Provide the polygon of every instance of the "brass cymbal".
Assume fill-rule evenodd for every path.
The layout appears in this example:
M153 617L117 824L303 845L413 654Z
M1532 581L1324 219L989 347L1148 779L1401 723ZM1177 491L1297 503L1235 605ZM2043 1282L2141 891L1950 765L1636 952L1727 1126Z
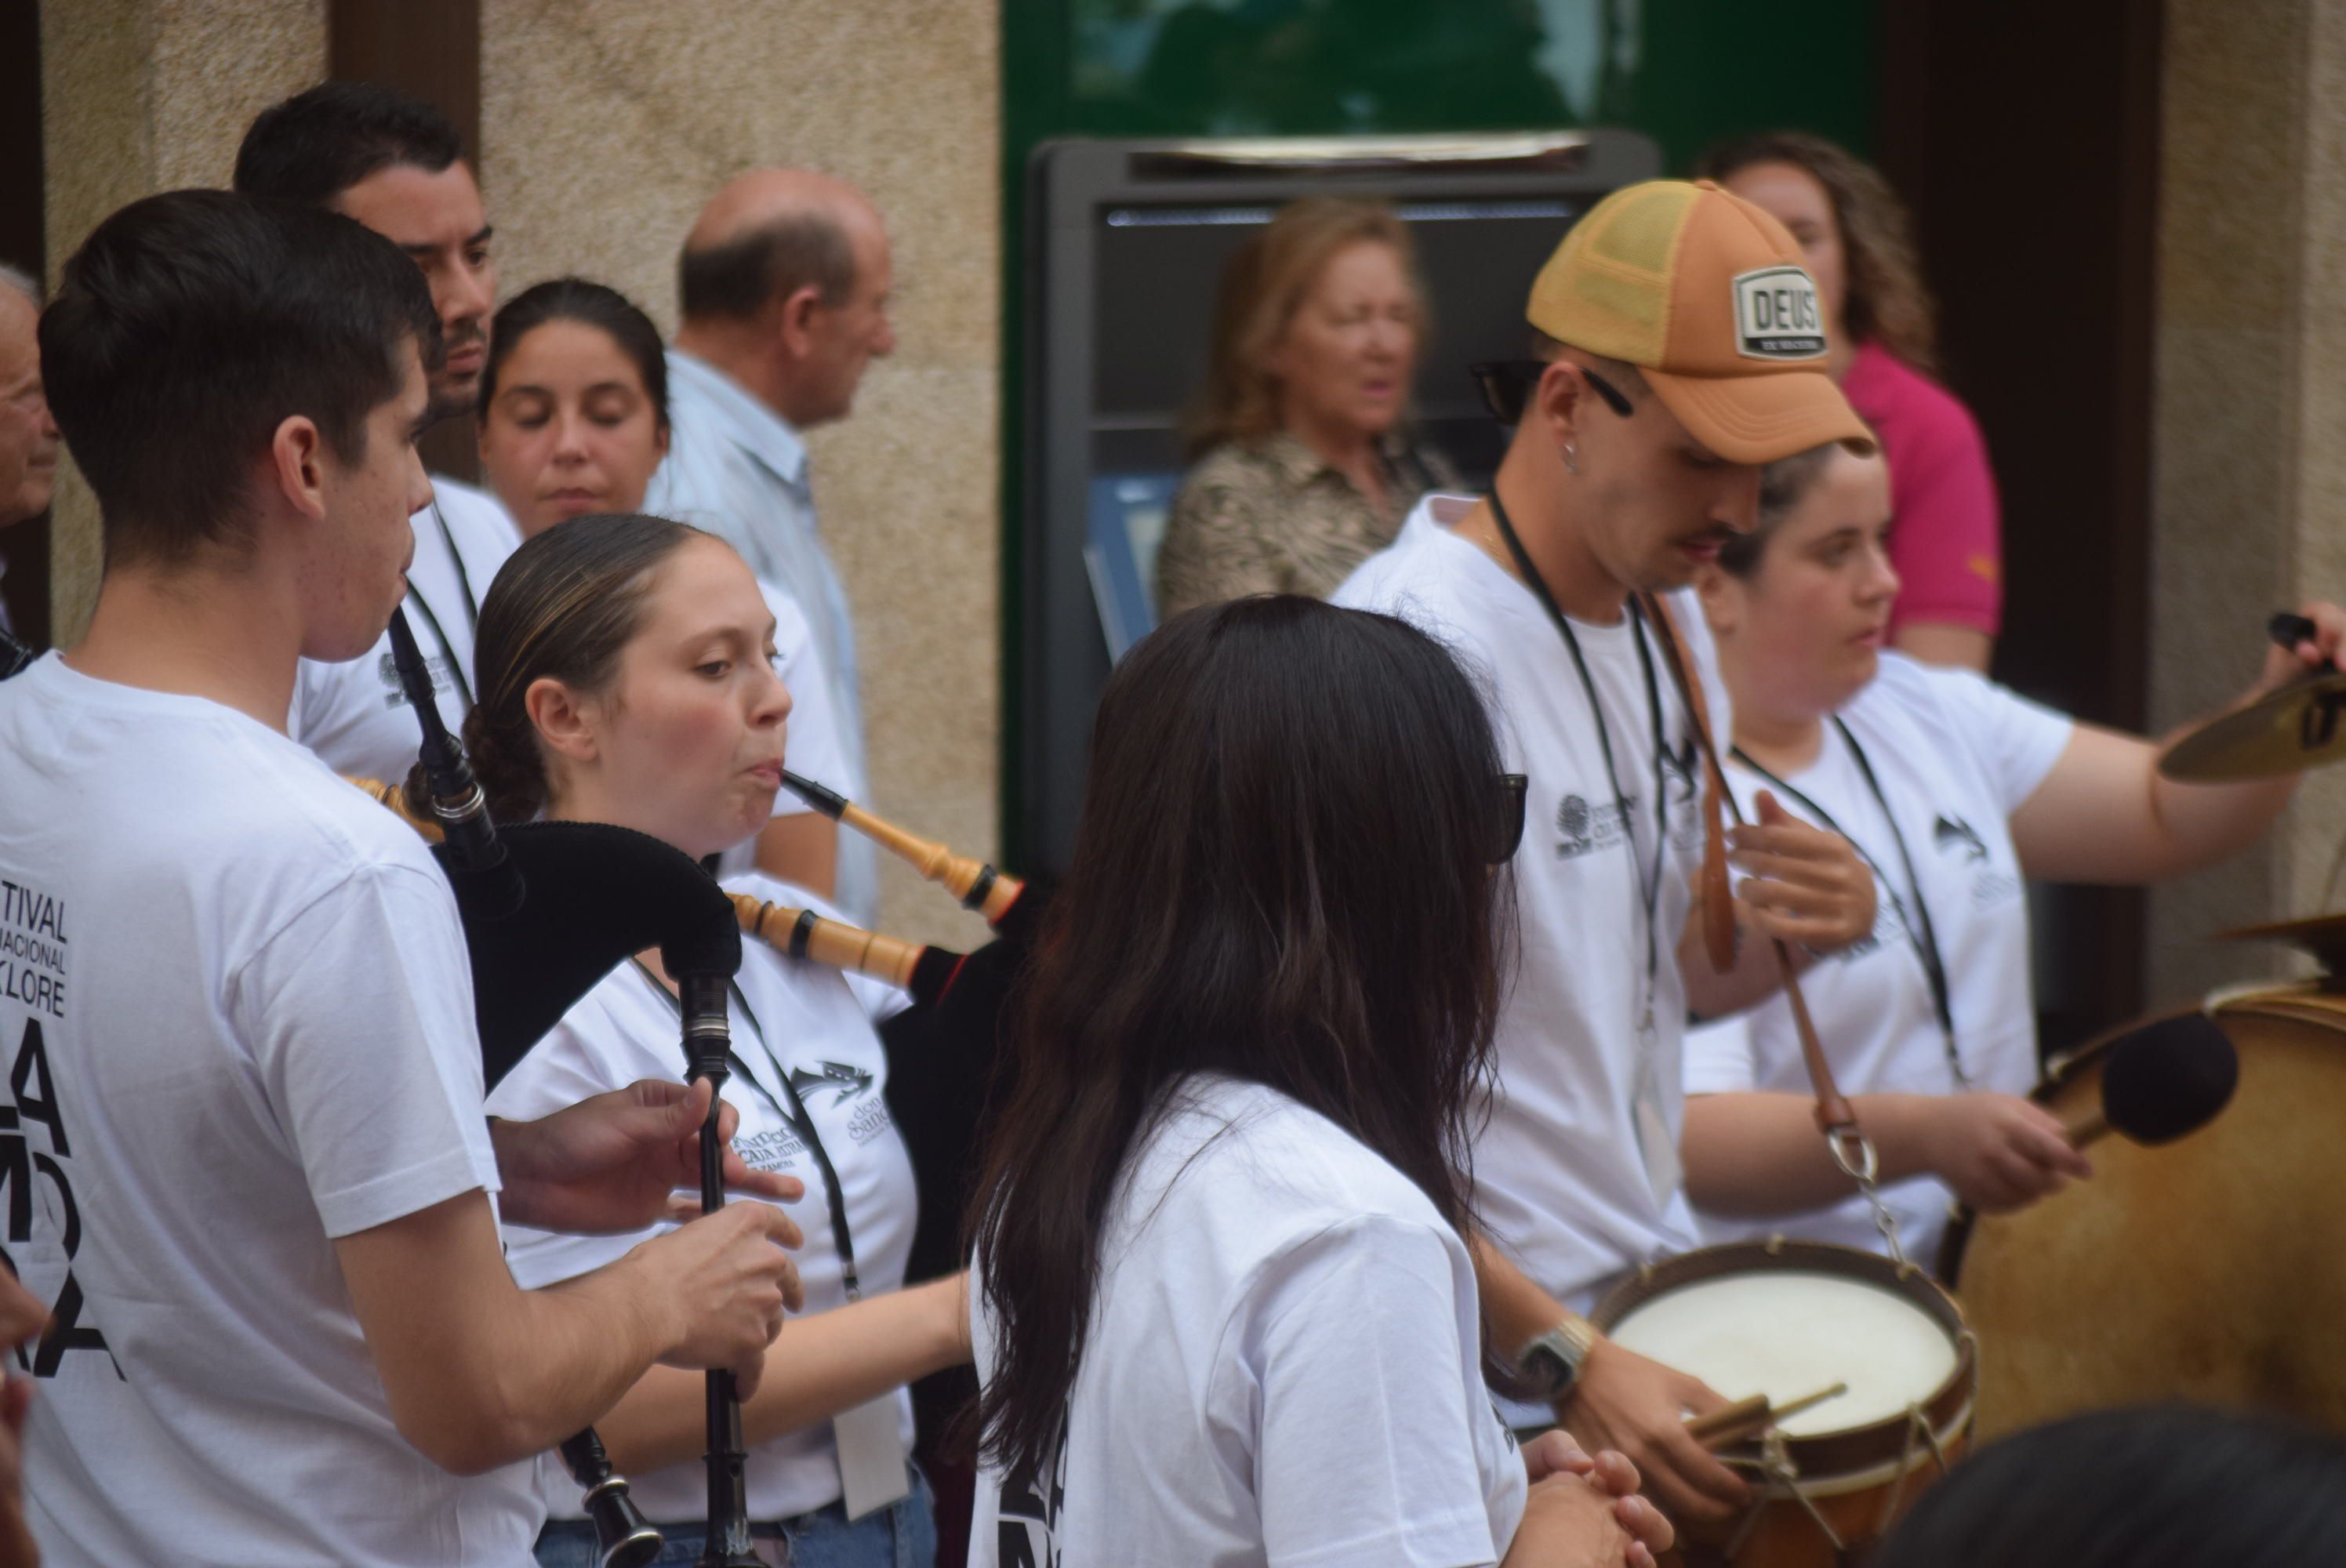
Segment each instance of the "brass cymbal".
M2277 776L2346 759L2346 672L2332 671L2305 678L2203 725L2177 740L2158 759L2159 772L2178 780L2211 782Z
M2272 941L2285 942L2314 957L2333 973L2346 972L2346 914L2328 914L2252 925L2223 931L2213 934L2212 941Z

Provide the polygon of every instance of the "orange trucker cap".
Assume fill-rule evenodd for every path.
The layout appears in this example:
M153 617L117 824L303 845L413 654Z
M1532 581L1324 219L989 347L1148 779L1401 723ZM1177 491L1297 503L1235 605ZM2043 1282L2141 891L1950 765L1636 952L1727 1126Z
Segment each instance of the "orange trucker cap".
M1532 326L1558 341L1639 367L1661 401L1706 447L1732 463L1764 463L1834 441L1863 454L1876 449L1874 437L1825 372L1827 336L1818 294L1796 242L1774 217L1708 181L1652 180L1615 190L1575 223L1534 281L1525 313Z

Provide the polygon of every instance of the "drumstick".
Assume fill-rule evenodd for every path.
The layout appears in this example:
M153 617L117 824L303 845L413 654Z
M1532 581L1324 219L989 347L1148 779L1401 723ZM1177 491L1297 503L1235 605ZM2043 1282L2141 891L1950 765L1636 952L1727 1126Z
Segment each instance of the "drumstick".
M1743 1441L1772 1425L1848 1392L1848 1385L1843 1381L1772 1408L1765 1393L1748 1396L1686 1422L1686 1430L1707 1450L1713 1451Z

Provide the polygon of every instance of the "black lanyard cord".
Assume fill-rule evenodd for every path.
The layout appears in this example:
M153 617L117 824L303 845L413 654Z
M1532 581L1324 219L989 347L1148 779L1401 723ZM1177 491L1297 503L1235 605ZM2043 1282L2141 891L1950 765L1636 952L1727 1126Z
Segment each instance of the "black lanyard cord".
M1958 1087L1970 1088L1971 1080L1962 1063L1951 1007L1951 990L1933 922L1909 847L1882 787L1862 747L1838 715L1831 722L1850 753L1890 832L1906 881L1907 893L1903 899L1874 857L1818 802L1752 759L1740 746L1733 748L1729 755L1810 812L1823 826L1849 842L1884 887L1901 927L1923 972L1952 1074Z
M738 1076L751 1085L801 1138L824 1183L834 1246L842 1263L843 1289L849 1302L860 1299L861 1290L845 1201L838 1173L816 1128L813 1118L786 1071L775 1057L760 1023L737 981L729 983L729 997L758 1043L790 1103L786 1106L777 1100L738 1054L729 1049L729 1056ZM649 986L673 1008L677 1000L639 959L630 959Z
M1633 801L1620 787L1606 717L1576 635L1519 539L1494 485L1487 496L1494 518L1519 574L1557 630L1570 656L1595 722L1607 781L1613 791L1617 820L1625 835L1645 919L1647 952L1646 1004L1649 1011L1657 990L1658 967L1658 907L1668 840L1668 806L1664 767L1664 724L1652 652L1647 639L1643 613L1633 599L1625 608L1640 662L1652 728L1657 816L1652 872L1648 875L1636 845Z
M406 599L419 609L441 649L450 676L468 712L474 704L466 672L435 611L416 585L411 581ZM477 635L477 607L464 561L435 496L429 506L455 569L468 626Z

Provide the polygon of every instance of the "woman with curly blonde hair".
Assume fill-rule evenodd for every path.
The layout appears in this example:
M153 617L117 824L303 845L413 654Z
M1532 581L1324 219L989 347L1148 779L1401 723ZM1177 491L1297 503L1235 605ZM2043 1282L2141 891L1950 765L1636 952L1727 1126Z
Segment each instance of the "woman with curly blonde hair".
M1387 545L1421 494L1456 483L1449 463L1405 433L1409 394L1426 330L1426 313L1409 236L1392 209L1380 201L1314 196L1290 203L1232 257L1221 280L1207 384L1188 421L1189 470L1175 500L1158 562L1158 598L1162 616L1258 592L1288 592L1324 598L1362 561Z
M1876 432L1891 469L1893 514L1890 560L1905 585L1892 613L1891 637L1899 649L1928 662L1986 669L1999 624L2002 595L1999 504L1984 440L1969 410L1936 379L1935 308L1918 265L1906 209L1876 169L1825 138L1789 130L1746 137L1713 147L1698 161L1697 171L1778 217L1800 244L1828 316L1831 370L1851 404Z

